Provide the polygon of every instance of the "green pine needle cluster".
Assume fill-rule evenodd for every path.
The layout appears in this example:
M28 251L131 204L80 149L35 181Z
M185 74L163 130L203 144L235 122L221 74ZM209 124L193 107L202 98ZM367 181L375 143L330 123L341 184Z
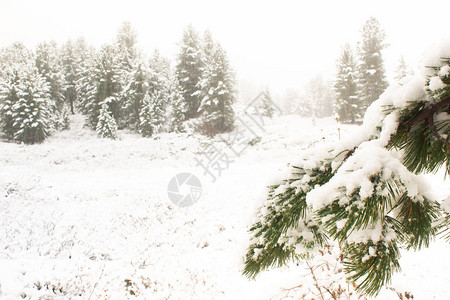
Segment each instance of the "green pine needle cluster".
M327 158L315 162L315 167L305 163L292 168L291 177L268 188L268 199L258 213L258 219L250 229L252 240L247 252L243 274L253 279L263 270L284 265L291 261L306 259L331 242L340 247L347 280L354 284L358 293L376 297L382 287L390 281L393 274L400 270L400 248L418 250L429 245L433 238L439 233L450 242L450 215L425 191L411 191L411 180L416 180L418 173L435 172L445 165L445 174L449 176L450 96L450 70L450 60L444 57L440 66L431 68L422 97L411 99L403 105L397 107L392 104L384 106L384 118L377 127L378 134L371 135L365 140L356 142L353 148L339 152L335 149L329 149ZM345 183L341 183L335 178L359 170L351 168L355 156L360 155L365 142L381 142L384 131L383 125L387 118L395 119L397 127L392 132L386 129L389 135L386 143L378 150L382 159L389 158L380 170L370 174L364 190L362 184L352 189ZM326 185L335 188L324 203L318 204L314 203L312 192ZM400 162L397 166L390 166L391 158Z
M253 234L253 239L254 243L250 246L247 256L244 272L246 276L254 278L261 271L274 266L280 267L293 259L302 258L308 255L307 251L303 254L299 255L295 253L295 248L286 241L282 241L287 231L292 228L297 229L299 223L313 233L312 239L299 236L294 243L300 245L307 249L324 246L326 242L326 237L321 230L320 223L316 223L314 219L306 219L309 213L306 201L306 195L314 186L326 183L333 175L330 162L327 163L323 162L321 166L312 170L309 175L311 178L308 188L299 190L294 187L296 181L300 181L308 173L299 167L294 167L294 174L295 178L285 181L281 184L275 185L269 187L269 198L272 203L266 208L266 213L263 220L254 224L250 230ZM280 194L276 193L277 189L287 184L288 182L289 186L284 193Z

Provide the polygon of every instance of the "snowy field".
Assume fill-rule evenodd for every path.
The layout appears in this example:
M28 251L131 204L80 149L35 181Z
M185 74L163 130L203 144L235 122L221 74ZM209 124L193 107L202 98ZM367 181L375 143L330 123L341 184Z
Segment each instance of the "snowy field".
M266 121L264 133L261 140L246 150L241 157L233 157L228 167L214 183L196 164L195 157L202 158L201 153L210 140L199 135L179 134L161 134L155 138L145 139L133 133L120 131L120 141L98 139L93 131L82 128L83 118L77 115L72 117L71 130L56 133L42 144L29 146L0 142L0 299L122 299L127 298L162 299L279 299L287 294L285 289L296 286L312 279L305 277L305 266L292 266L263 273L255 282L240 276L248 238L247 229L265 191L265 187L276 171L297 160L299 151L318 143L338 141L338 126L342 137L348 136L355 127L348 125L339 125L332 119L317 120L303 119L297 116L285 116ZM402 271L394 276L391 287L400 292L408 291L414 295L414 299L449 299L450 274L449 245L437 240L431 247L420 252L404 252L401 261ZM174 205L168 200L167 185L172 176L182 172L192 172L200 178L203 186L202 197L194 206L183 208ZM443 175L428 176L440 196L450 195L450 183L442 181ZM378 299L399 299L391 289L383 288ZM225 147L224 143L215 140L216 147ZM297 299L300 294L288 294Z

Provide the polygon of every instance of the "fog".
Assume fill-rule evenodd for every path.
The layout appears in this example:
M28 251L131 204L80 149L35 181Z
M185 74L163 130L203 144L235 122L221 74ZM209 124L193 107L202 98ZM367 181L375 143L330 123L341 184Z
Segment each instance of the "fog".
M177 44L186 25L191 24L200 31L209 29L226 50L244 93L267 85L277 94L283 93L288 89L302 89L309 79L319 75L332 78L335 70L335 62L342 45L347 42L353 45L359 40L361 27L368 17L373 16L377 18L386 33L386 41L389 45L384 51L385 68L390 79L401 55L412 68L418 65L422 54L430 45L448 36L448 22L443 12L450 9L449 1L375 1L244 1L137 1L44 1L2 0L0 4L0 46L7 46L17 40L33 48L39 42L53 40L61 42L82 36L96 47L111 41L122 22L129 21L138 33L139 47L147 54L158 48L162 54L174 60L178 49Z

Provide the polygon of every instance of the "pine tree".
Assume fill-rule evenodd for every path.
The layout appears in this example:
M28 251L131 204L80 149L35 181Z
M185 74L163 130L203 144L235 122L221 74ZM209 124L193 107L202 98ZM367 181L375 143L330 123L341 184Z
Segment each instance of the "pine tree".
M0 124L2 132L3 132L8 140L12 140L14 138L14 134L15 130L13 126L15 122L13 116L13 106L18 102L19 98L20 86L19 88L20 83L19 70L11 70L9 74L5 74L1 77L0 94Z
M165 113L166 105L166 101L167 101L166 97L163 93L159 91L156 91L149 94L150 98L150 105L152 118L151 119L151 123L153 127L153 133L157 133L161 132L163 127L166 122Z
M201 87L205 94L199 109L201 116L202 122L199 129L204 133L208 135L214 135L218 133L229 132L234 128L234 113L232 105L235 101L235 86L234 75L230 68L228 60L225 52L220 45L216 42L209 64L206 69L201 83Z
M270 91L268 88L266 88L263 93L260 106L259 109L262 114L263 115L272 119L274 111L273 102Z
M289 88L286 92L283 108L284 113L289 114L297 114L304 117L310 117L312 114L312 109L311 104L305 96L299 94L296 90L290 89Z
M116 139L118 138L117 133L117 125L115 120L112 116L112 114L109 110L109 106L105 102L101 107L98 119L98 122L96 126L96 130L98 137L103 138Z
M139 131L140 116L140 112L143 104L143 100L145 96L149 89L148 76L148 71L146 65L142 63L140 63L135 70L130 73L130 78L127 85L123 90L121 94L122 100L123 105L124 103L124 119L126 126L133 130Z
M73 42L69 40L63 46L61 52L62 69L64 81L63 88L63 95L67 105L70 107L71 114L75 114L75 104L77 97L77 82L80 77L77 68L77 59Z
M101 107L106 98L108 99L107 104L111 113L117 124L120 124L121 118L122 106L120 94L122 90L121 72L119 63L115 54L114 48L109 45L104 45L91 64L87 67L80 80L79 90L80 96L79 108L87 117L87 124L90 128L95 129L97 125Z
M341 250L345 274L348 281L355 284L357 291L370 296L377 295L383 285L389 282L393 273L399 270L400 247L411 249L420 249L427 246L439 230L448 235L450 231L449 211L438 221L440 213L439 205L417 174L424 172L434 172L444 165L446 176L450 175L450 59L440 60L440 65L428 70L428 78L423 72L403 85L391 87L375 102L368 108L363 124L352 138L339 144L326 145L319 149L312 149L301 154L302 160L292 167L290 177L269 187L267 200L258 211L257 220L251 228L252 238L246 257L244 274L252 278L263 270L276 266L281 266L292 260L307 259L316 251L327 245L337 244ZM450 58L448 43L443 49Z
M137 50L137 36L136 32L129 22L123 22L118 31L113 46L114 58L117 74L117 80L123 89L119 91L116 100L117 111L112 112L118 124L119 128L127 127L136 130L138 118L137 117L139 113L136 109L136 102L141 102L146 92L143 80L147 79L142 77L147 75L147 70L146 66ZM132 111L128 110L133 107Z
M306 97L312 108L313 112L317 117L322 118L328 117L332 115L333 107L333 101L331 89L329 82L325 81L322 76L318 75L309 81L306 87Z
M184 100L185 100L187 108L186 115L186 119L194 118L200 115L199 110L202 100L201 96L200 81L202 77L203 64L202 51L199 36L191 24L184 32L180 47L180 51L177 58L176 73Z
M1 117L2 129L5 133L7 138L21 143L30 144L40 143L46 139L50 134L52 130L51 109L54 105L50 97L50 88L43 78L30 65L29 68L14 72L10 75L12 75L2 86L0 113Z
M399 84L401 84L402 80L406 78L411 75L411 73L406 64L402 55L399 60L399 62L395 71L395 78L394 76L395 81Z
M185 132L185 129L183 123L186 117L185 117L187 109L186 107L186 103L180 90L181 90L176 80L173 80L172 83L169 96L170 110L170 115L169 128L170 132Z
M55 42L45 43L45 42L38 45L36 51L36 67L38 72L47 83L49 87L50 98L54 106L50 107L53 125L57 129L62 129L58 127L59 121L63 112L65 104L64 94L64 78L63 67L59 55L57 45Z
M15 43L10 46L0 49L0 77L5 78L7 77L9 73L13 72L15 70L21 70L24 66L28 66L34 63L34 54L21 43Z
M50 87L50 95L53 100L57 105L59 107L63 107L64 102L64 98L62 92L63 79L62 68L59 58L57 44L54 42L47 43L45 42L38 45L36 51L36 67L39 74L43 77Z
M143 137L150 137L154 134L160 132L165 122L164 107L164 98L161 92L157 91L155 92L146 94L143 100L143 105L140 114L140 120L139 131Z
M142 108L140 112L140 119L139 130L143 137L150 137L154 134L155 130L153 124L153 105L149 94L148 93L144 96Z
M149 61L149 88L150 92L156 92L158 91L162 93L167 94L170 87L171 78L172 74L170 65L170 61L166 58L160 55L160 52L156 49L153 54Z
M170 61L164 57L161 56L158 50L155 51L149 62L149 93L152 98L157 95L157 105L158 113L157 111L158 125L158 132L163 131L167 131L169 126L168 122L169 122L170 117L168 109L169 107L171 88L172 74L170 66Z
M371 17L365 23L362 29L362 40L359 44L358 51L360 61L359 68L359 89L359 98L361 102L363 111L382 94L388 85L385 76L382 54L381 52L386 46L384 42L385 36L385 32L381 29L377 18Z
M134 68L138 62L138 53L136 48L137 40L137 35L134 29L129 22L123 22L116 35L114 46L115 50L117 53L117 58L119 62L120 68L126 73L131 72Z
M77 79L75 85L76 89L77 101L75 106L77 110L86 115L90 115L91 110L87 107L92 103L95 96L96 83L95 72L95 61L97 53L93 48L88 46L83 38L78 38L74 44L74 50L76 59L75 64L75 72L77 75ZM88 126L92 128L94 122L88 122Z
M341 122L349 122L353 123L358 119L362 117L361 109L357 94L357 67L351 48L347 43L342 50L341 56L339 58L337 64L337 71L336 80L334 86L335 96L336 94L335 106Z

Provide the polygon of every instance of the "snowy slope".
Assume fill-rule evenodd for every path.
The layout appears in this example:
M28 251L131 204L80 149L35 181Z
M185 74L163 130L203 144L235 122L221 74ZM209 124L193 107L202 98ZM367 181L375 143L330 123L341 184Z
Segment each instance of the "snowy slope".
M121 141L99 140L93 132L82 127L82 116L72 116L71 130L56 133L43 144L29 146L0 142L0 299L26 298L39 299L113 299L132 298L163 299L265 299L282 297L285 293L282 289L298 285L305 271L304 266L285 268L264 273L255 281L249 281L240 275L246 245L248 241L247 229L267 183L271 181L276 171L297 160L299 150L324 141L337 141L339 127L342 136L349 135L354 127L339 125L331 119L313 121L295 116L285 116L266 121L261 141L248 148L241 157L233 157L228 167L214 183L196 164L195 158L202 158L202 149L211 141L202 136L190 134L162 134L154 138L146 139L129 132L119 131ZM450 246L438 241L429 249L416 253L405 253L401 261L403 272L395 275L391 286L398 291L409 291L418 299L448 299L450 263L446 259ZM181 172L192 172L200 178L203 188L201 200L192 207L180 208L170 202L167 195L167 184L172 177ZM430 176L442 196L449 194L449 184L440 181L441 176ZM380 294L379 299L396 299L395 292L387 289ZM227 146L217 138L212 144L220 148Z

